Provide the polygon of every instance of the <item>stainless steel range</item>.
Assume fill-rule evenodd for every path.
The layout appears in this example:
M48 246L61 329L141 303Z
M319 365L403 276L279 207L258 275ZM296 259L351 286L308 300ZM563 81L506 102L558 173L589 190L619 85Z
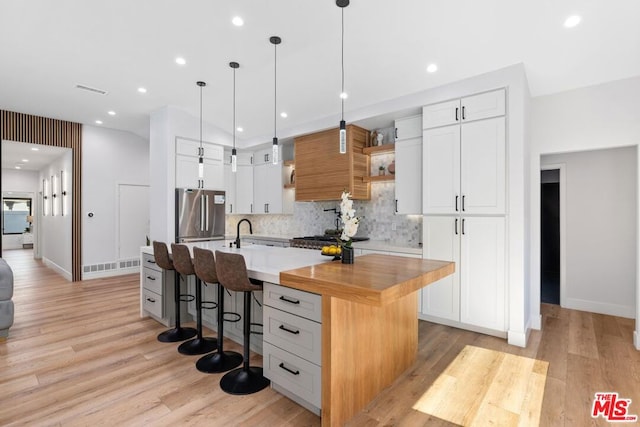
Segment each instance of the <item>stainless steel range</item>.
M315 236L295 237L289 240L291 248L292 247L314 249L320 249L324 246L333 244L337 244L336 236L322 235L317 235ZM370 240L368 237L353 237L352 239L354 242Z

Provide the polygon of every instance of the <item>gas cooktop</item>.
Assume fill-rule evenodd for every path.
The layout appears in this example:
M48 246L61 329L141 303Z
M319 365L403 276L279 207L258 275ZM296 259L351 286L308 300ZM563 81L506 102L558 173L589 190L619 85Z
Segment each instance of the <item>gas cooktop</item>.
M338 236L328 235L317 235L313 236L295 237L292 239L290 239L290 247L298 247L315 249L319 249L323 246L327 244L335 244ZM351 239L355 242L368 240L370 239L367 237L356 236Z

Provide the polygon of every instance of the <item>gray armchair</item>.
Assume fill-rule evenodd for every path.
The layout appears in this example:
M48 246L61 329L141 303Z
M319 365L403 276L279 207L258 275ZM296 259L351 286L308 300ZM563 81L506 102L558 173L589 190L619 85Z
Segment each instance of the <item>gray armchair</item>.
M4 340L8 336L9 328L13 325L14 317L14 307L12 299L13 291L13 272L4 259L0 259L0 341Z

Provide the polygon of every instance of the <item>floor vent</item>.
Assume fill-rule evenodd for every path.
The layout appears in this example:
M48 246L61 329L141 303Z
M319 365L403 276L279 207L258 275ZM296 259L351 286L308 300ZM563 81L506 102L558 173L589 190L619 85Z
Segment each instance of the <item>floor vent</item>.
M83 272L86 273L107 271L119 269L124 269L128 268L137 267L141 264L139 259L132 259L130 260L122 260L118 262L98 263L99 264L85 265L83 267Z

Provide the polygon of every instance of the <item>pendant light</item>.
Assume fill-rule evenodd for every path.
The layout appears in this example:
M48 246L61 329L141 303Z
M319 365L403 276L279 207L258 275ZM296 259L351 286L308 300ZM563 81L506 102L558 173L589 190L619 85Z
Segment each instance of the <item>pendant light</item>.
M231 166L232 172L237 172L237 161L236 140L236 70L240 65L236 62L230 62L229 65L233 70L233 144L231 160Z
M272 156L273 164L276 165L280 159L278 159L279 151L278 140L276 131L277 127L276 125L277 123L277 45L281 43L281 38L277 36L272 36L269 40L274 46L274 135L272 147Z
M346 131L346 124L344 118L344 100L347 96L344 90L344 8L349 5L349 0L336 0L336 5L341 8L342 19L341 32L341 91L340 95L341 101L341 115L339 135L339 150L341 154L345 154L347 152Z
M200 87L200 133L199 137L200 141L200 144L198 152L199 157L198 162L198 177L202 180L204 173L204 168L203 157L204 153L202 139L202 125L203 121L202 108L202 90L206 83L202 81L198 81L196 85Z

